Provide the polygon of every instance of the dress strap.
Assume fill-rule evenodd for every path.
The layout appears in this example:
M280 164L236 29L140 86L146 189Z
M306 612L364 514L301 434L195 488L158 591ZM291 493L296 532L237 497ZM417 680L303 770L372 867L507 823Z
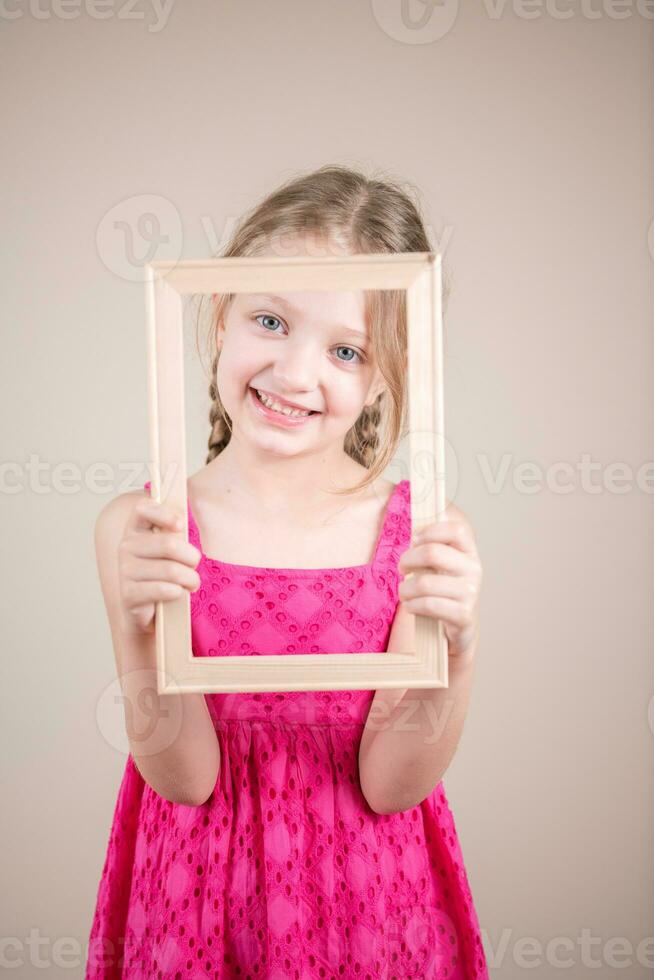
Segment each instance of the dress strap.
M397 575L397 563L402 554L409 546L411 538L411 509L410 482L407 478L398 482L390 498L374 563L376 573L383 576L389 573Z

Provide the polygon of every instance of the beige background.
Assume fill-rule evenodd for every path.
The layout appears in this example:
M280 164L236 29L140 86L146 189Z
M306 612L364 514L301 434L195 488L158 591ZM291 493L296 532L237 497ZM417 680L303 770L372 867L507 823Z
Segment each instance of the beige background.
M430 8L409 0L414 26L401 22L401 3L175 3L164 24L150 4L109 4L101 21L88 0L66 8L15 0L0 18L5 96L2 113L3 433L3 839L2 937L11 937L0 972L19 959L15 977L80 977L124 756L116 717L113 657L91 540L96 515L108 497L144 483L148 456L142 258L210 256L239 214L289 175L333 161L382 171L418 186L436 245L440 241L455 284L447 319L446 424L459 469L453 498L474 523L485 570L480 651L470 710L458 752L445 777L493 977L555 977L614 976L643 977L654 960L652 911L654 703L652 699L653 465L638 485L638 469L652 459L652 381L654 93L652 5L481 3ZM194 412L189 464L199 467L208 432L204 408ZM148 253L153 226L136 220L152 212L168 241ZM96 463L105 464L104 490L91 485ZM580 469L585 456L596 467L585 482ZM30 933L47 941L30 951Z

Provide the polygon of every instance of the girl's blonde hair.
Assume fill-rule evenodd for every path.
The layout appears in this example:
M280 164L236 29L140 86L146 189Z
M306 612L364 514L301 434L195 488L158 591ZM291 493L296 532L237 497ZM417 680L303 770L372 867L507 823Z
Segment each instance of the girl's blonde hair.
M256 256L269 247L273 240L286 236L313 234L338 244L339 254L423 252L432 250L418 207L396 180L370 178L346 166L326 165L318 169L287 181L241 218L222 256ZM372 405L364 408L344 439L344 451L370 472L356 487L333 491L337 494L359 491L372 484L390 462L405 431L408 402L406 386L407 332L404 290L365 290L365 312L370 332L372 353L386 386ZM209 392L211 403L209 418L211 427L206 465L228 445L231 435L231 422L220 399L216 378L220 350L217 341L217 327L224 318L233 294L217 294L213 300L208 340L212 359ZM450 289L443 283L443 304L445 308Z

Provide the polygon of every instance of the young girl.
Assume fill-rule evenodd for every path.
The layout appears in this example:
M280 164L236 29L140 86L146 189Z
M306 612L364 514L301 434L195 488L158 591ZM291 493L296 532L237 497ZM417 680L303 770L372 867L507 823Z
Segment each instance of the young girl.
M380 475L394 455L406 417L406 324L401 292L341 292L213 296L210 435L206 465L188 479L188 540L181 516L150 499L150 487L111 500L96 522L96 552L125 702L131 749L118 795L90 938L86 978L239 978L243 980L405 980L410 977L479 980L488 976L482 941L457 834L441 779L456 749L466 714L478 639L478 602L482 571L469 521L451 504L445 521L432 524L412 543L409 481L389 482ZM411 650L415 613L441 619L448 639L448 689L155 695L154 605L190 591L193 651L198 656ZM285 184L243 219L224 255L429 252L430 244L416 206L398 186L330 165Z

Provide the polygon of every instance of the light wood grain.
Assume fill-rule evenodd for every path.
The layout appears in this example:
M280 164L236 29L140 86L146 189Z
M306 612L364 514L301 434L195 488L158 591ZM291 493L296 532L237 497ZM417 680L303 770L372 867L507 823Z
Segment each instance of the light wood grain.
M182 516L188 538L188 517L183 358L183 295L272 291L386 289L406 290L408 340L409 448L412 530L442 518L445 510L443 357L442 353L442 278L440 253L426 252L320 257L232 257L198 261L154 262L146 266L146 292L149 419L153 499L169 504ZM157 693L276 691L433 688L447 686L447 648L441 621L425 616L415 616L415 650L406 652L334 653L316 655L194 657L191 646L190 595L156 605Z

